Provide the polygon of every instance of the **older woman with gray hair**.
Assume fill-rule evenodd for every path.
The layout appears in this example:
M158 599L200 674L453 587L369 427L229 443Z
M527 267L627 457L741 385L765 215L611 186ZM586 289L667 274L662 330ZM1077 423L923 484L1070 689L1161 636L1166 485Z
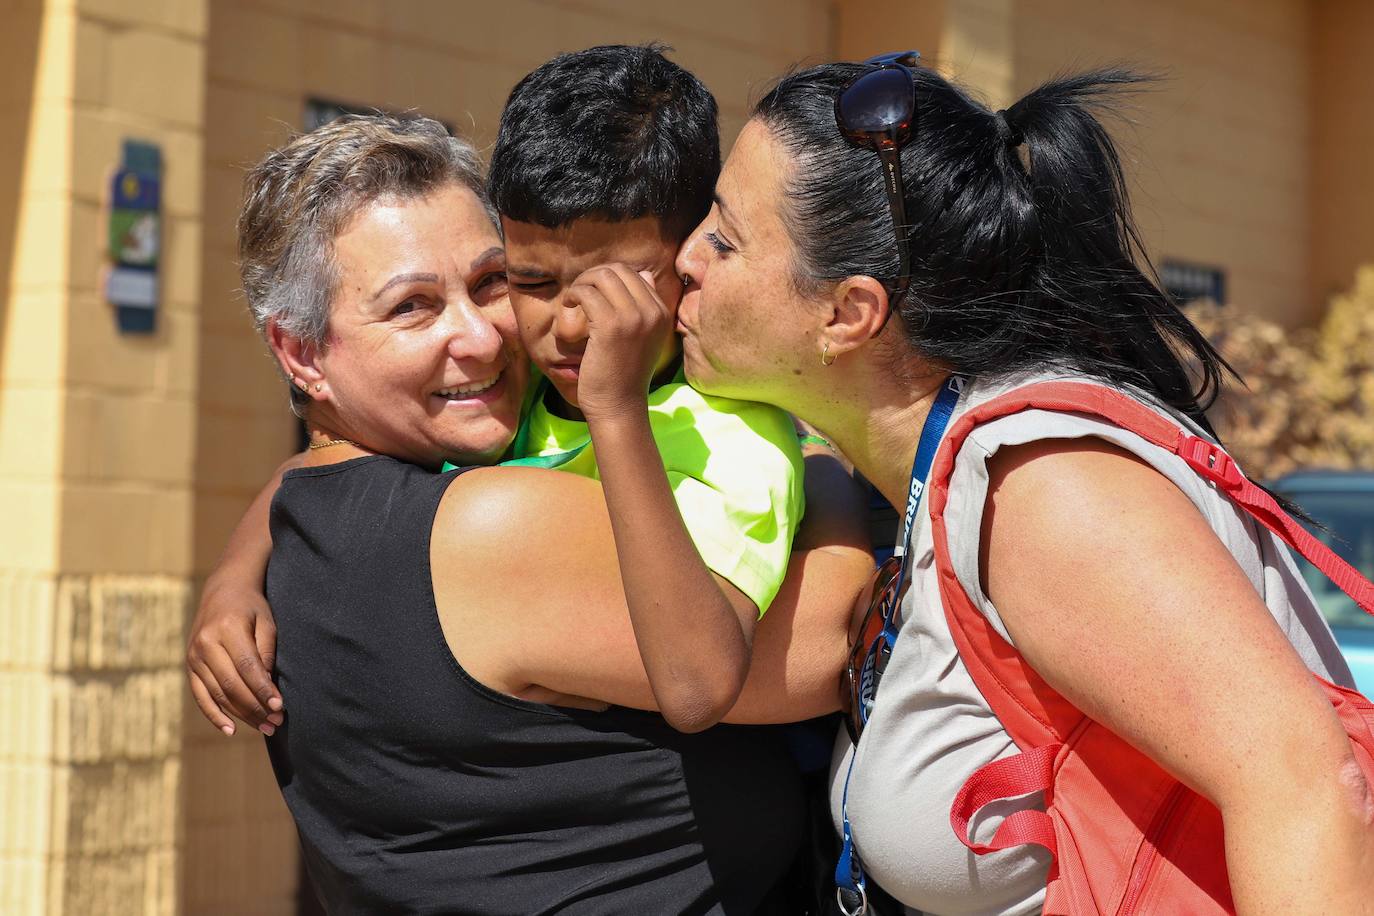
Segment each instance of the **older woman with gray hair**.
M240 694L233 699L260 712L275 773L300 833L307 867L330 912L606 913L623 912L756 912L790 861L803 827L800 789L793 764L771 731L724 725L693 736L677 733L657 715L628 618L603 497L595 481L541 469L505 467L435 473L446 458L467 465L490 464L515 434L529 374L506 295L502 246L471 149L431 120L358 117L332 123L270 152L249 174L240 230L243 287L310 432L310 451L261 496L234 537L240 549L270 512L272 542L265 589L272 614L258 621L265 645L276 636L276 676L290 719ZM804 718L836 707L835 677L845 655L847 610L835 607L869 568L860 537L795 554L789 579L759 632L750 679L732 722L775 722ZM208 719L232 730L220 709L243 687L234 665L252 652L252 639L198 625L189 654L192 691ZM241 574L222 566L207 592ZM228 552L254 563L251 549Z

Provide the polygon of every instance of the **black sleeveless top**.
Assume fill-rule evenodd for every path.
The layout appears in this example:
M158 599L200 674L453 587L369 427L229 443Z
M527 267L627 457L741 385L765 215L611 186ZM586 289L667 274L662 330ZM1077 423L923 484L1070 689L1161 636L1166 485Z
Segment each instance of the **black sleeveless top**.
M657 715L619 708L597 713L524 702L490 690L468 676L448 649L437 615L430 571L430 535L438 503L456 474L437 475L382 456L287 472L270 511L274 545L265 588L278 625L277 678L288 716L267 745L276 776L299 831L307 868L330 914L750 914L789 864L803 833L803 802L795 766L772 729L722 726L692 736L676 732ZM533 562L513 539L509 576ZM577 583L568 582L568 601L576 602Z

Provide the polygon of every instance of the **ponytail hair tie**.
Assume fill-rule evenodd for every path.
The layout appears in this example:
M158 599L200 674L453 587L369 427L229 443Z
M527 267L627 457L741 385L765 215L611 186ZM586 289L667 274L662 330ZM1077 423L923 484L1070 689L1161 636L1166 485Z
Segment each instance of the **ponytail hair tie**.
M995 112L995 117L998 136L1008 147L1013 148L1021 146L1024 141L1024 135L1011 124L1006 109Z

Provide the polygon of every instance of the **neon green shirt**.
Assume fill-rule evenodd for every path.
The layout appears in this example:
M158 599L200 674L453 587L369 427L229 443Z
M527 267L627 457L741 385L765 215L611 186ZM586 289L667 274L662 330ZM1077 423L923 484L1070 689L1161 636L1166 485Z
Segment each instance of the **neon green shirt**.
M684 524L708 568L730 582L757 604L761 616L778 592L787 569L793 537L804 510L803 464L794 426L785 413L767 405L703 395L679 377L651 391L647 402L651 428ZM553 416L540 396L532 405L517 445L516 459L581 450L558 468L599 480L599 472L586 423Z

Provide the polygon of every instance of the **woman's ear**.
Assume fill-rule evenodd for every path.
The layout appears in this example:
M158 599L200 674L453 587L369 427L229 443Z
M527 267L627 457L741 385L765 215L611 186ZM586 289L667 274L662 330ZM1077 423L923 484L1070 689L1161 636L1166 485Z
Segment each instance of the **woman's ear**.
M858 348L877 336L886 324L888 313L888 292L881 282L869 276L857 275L839 282L827 298L830 309L829 318L821 334L829 347L829 352L837 356Z
M286 332L274 319L269 319L266 328L267 341L284 374L288 375L293 385L303 393L312 398L323 390L324 375L317 362L318 347Z

